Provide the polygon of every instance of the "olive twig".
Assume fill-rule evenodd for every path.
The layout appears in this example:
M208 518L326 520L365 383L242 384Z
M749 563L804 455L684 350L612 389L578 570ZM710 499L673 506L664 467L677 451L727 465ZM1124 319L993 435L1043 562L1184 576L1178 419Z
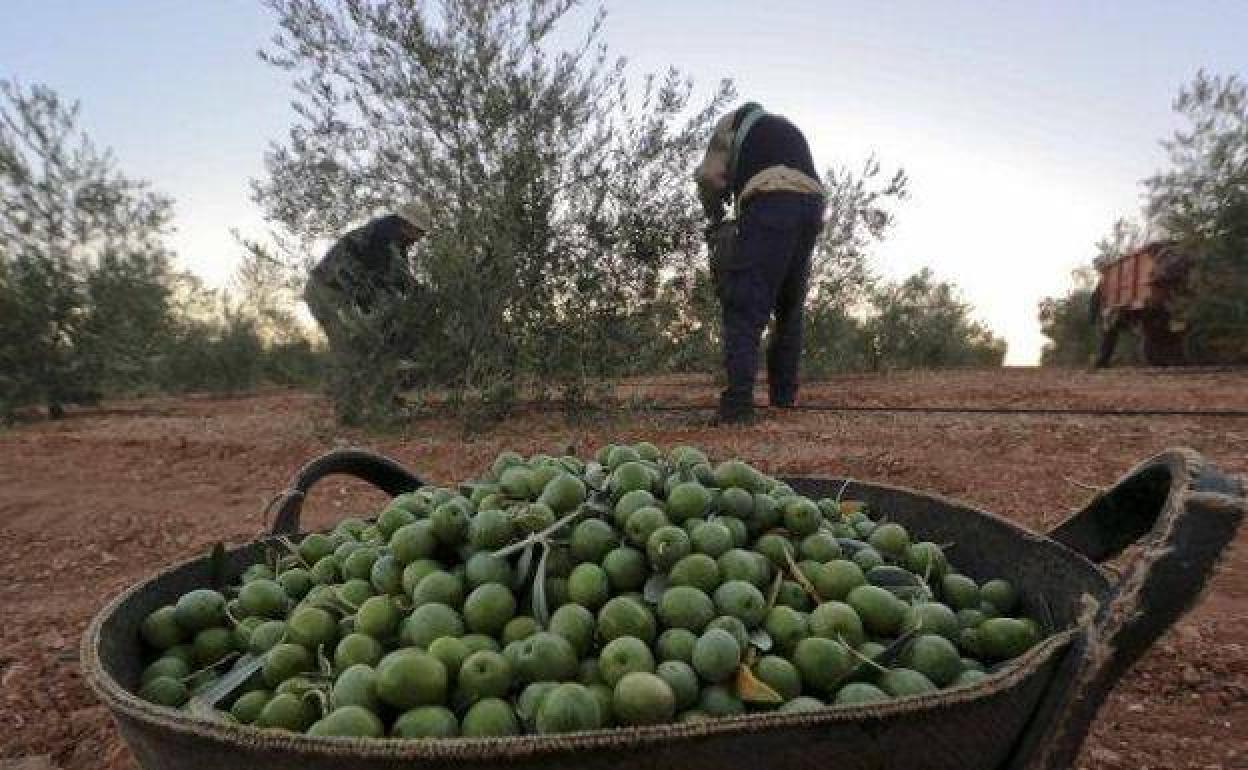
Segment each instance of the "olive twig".
M834 500L838 507L838 513L842 497L848 487L853 481L853 479L847 477L842 484L835 497Z
M814 601L816 605L822 604L823 601L814 586L800 569L789 549L783 549L791 576Z
M304 559L298 548L289 537L285 535L281 535L276 538L277 542L287 549L290 555L294 556L305 569L311 569L311 565ZM275 566L275 575L277 571Z
M337 588L333 588L332 595L320 596L309 602L309 606L315 607L329 611L336 612L344 616L353 615L358 611L358 607L350 602L340 594Z
M222 666L227 663L231 663L241 656L239 652L229 652L216 661L192 672L179 680L185 683L189 681L205 672L214 670Z
M322 688L314 687L307 690L301 695L301 699L307 700L310 697L316 701L322 716L326 715L331 710L330 705L330 698Z
M779 591L783 582L783 574L778 569L769 591L767 605L768 612L773 609L778 598Z
M343 611L341 606L334 608L346 615L353 615L358 612L359 606L352 602L342 594L341 587L335 586L333 590L333 596L331 601L337 601L350 610L349 612Z
M514 579L511 586L514 591L518 591L527 585L529 574L533 566L533 550L535 546L533 543L529 543L524 549L518 561Z
M528 536L494 552L497 557L507 557L529 546L547 539L576 518L583 514L582 510L578 508L557 521L545 529Z
M876 662L874 658L866 656L851 645L839 634L837 638L845 647L852 657L858 660L860 665L866 665L873 668L880 673L885 673L888 669Z
M317 649L317 660L319 669L321 674L327 677L332 676L333 666L329 659L325 653L325 644L318 644Z

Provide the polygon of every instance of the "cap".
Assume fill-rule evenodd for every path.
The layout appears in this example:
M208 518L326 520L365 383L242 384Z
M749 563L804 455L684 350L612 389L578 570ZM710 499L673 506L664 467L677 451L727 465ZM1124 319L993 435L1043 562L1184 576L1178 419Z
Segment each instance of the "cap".
M428 232L431 228L431 218L427 208L420 202L412 201L400 205L396 207L395 214L411 225L423 231Z

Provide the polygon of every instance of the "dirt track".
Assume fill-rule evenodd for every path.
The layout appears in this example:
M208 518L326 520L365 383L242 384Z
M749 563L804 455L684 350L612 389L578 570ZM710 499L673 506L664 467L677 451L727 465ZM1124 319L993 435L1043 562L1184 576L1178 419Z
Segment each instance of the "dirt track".
M388 452L435 481L449 481L477 474L502 447L545 452L572 443L585 452L610 437L698 443L717 455L737 454L774 473L845 475L901 484L971 501L1043 531L1090 496L1082 484L1106 485L1136 462L1168 446L1193 446L1228 471L1248 473L1248 419L786 413L747 429L709 429L678 413L573 427L550 415L528 415L466 442L457 425L429 420L412 424L406 436L371 437L338 433L323 400L314 395L283 391L236 399L160 399L114 405L55 423L28 424L0 435L0 527L9 554L0 567L0 726L0 760L46 754L56 768L134 767L102 707L96 704L77 671L77 638L104 600L164 564L205 552L216 540L245 541L262 531L261 507L303 461L338 443L362 443ZM1248 768L1248 527L1230 548L1203 601L1119 683L1094 729L1079 766L1090 768ZM828 404L1248 409L1248 372L1117 372L1098 374L1009 371L843 378L807 388L805 400ZM380 498L352 483L327 482L309 501L309 527L366 510ZM696 380L680 386L636 384L631 390L669 402L711 403L713 390Z

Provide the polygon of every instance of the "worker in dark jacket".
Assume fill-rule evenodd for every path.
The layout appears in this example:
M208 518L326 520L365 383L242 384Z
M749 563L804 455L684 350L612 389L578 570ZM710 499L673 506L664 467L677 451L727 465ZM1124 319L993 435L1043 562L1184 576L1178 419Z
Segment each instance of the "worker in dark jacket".
M353 318L371 313L383 303L406 297L412 286L412 275L407 256L408 249L428 232L429 220L426 210L417 203L401 205L394 214L377 218L342 236L311 271L305 288L304 299L311 313L325 333L332 353L349 349L352 343L350 329Z
M802 339L802 317L816 241L821 230L825 196L807 142L800 130L784 117L766 113L758 104L748 103L723 117L717 124L704 160L695 173L701 201L713 226L724 219L728 202L735 204L737 224L735 246L713 269L722 306L724 359L728 383L720 398L719 417L722 422L747 422L754 417L753 393L762 332L774 312L777 323L766 355L770 404L781 408L795 406Z
M1093 364L1094 369L1107 367L1112 359L1121 331L1125 326L1125 318L1119 307L1104 307L1104 280L1098 283L1089 299L1089 324L1100 333L1097 354Z

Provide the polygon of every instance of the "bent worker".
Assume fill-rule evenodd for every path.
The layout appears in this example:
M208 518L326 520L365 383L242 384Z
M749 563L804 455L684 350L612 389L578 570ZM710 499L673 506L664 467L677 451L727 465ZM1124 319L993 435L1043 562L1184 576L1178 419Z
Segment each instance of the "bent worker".
M412 287L412 276L407 254L409 248L428 233L429 219L426 209L419 204L409 203L398 207L395 213L377 218L341 237L310 272L303 296L309 310L326 335L332 353L340 353L352 347L351 318L371 312L385 302L403 299Z
M808 290L812 256L822 225L825 196L805 137L795 125L783 117L767 113L753 101L733 110L716 124L707 152L695 175L703 207L713 226L723 222L728 205L736 207L736 234L722 254L712 253L712 267L722 308L723 353L728 385L720 397L719 420L726 423L749 422L754 416L753 394L762 332L774 312L776 324L766 356L770 405L783 408L795 406L798 390L804 304Z
M1089 298L1088 311L1088 322L1095 334L1099 333L1098 348L1093 364L1093 369L1100 369L1108 366L1112 359L1117 343L1118 338L1125 324L1121 308L1105 307L1105 287L1103 277L1097 284Z

